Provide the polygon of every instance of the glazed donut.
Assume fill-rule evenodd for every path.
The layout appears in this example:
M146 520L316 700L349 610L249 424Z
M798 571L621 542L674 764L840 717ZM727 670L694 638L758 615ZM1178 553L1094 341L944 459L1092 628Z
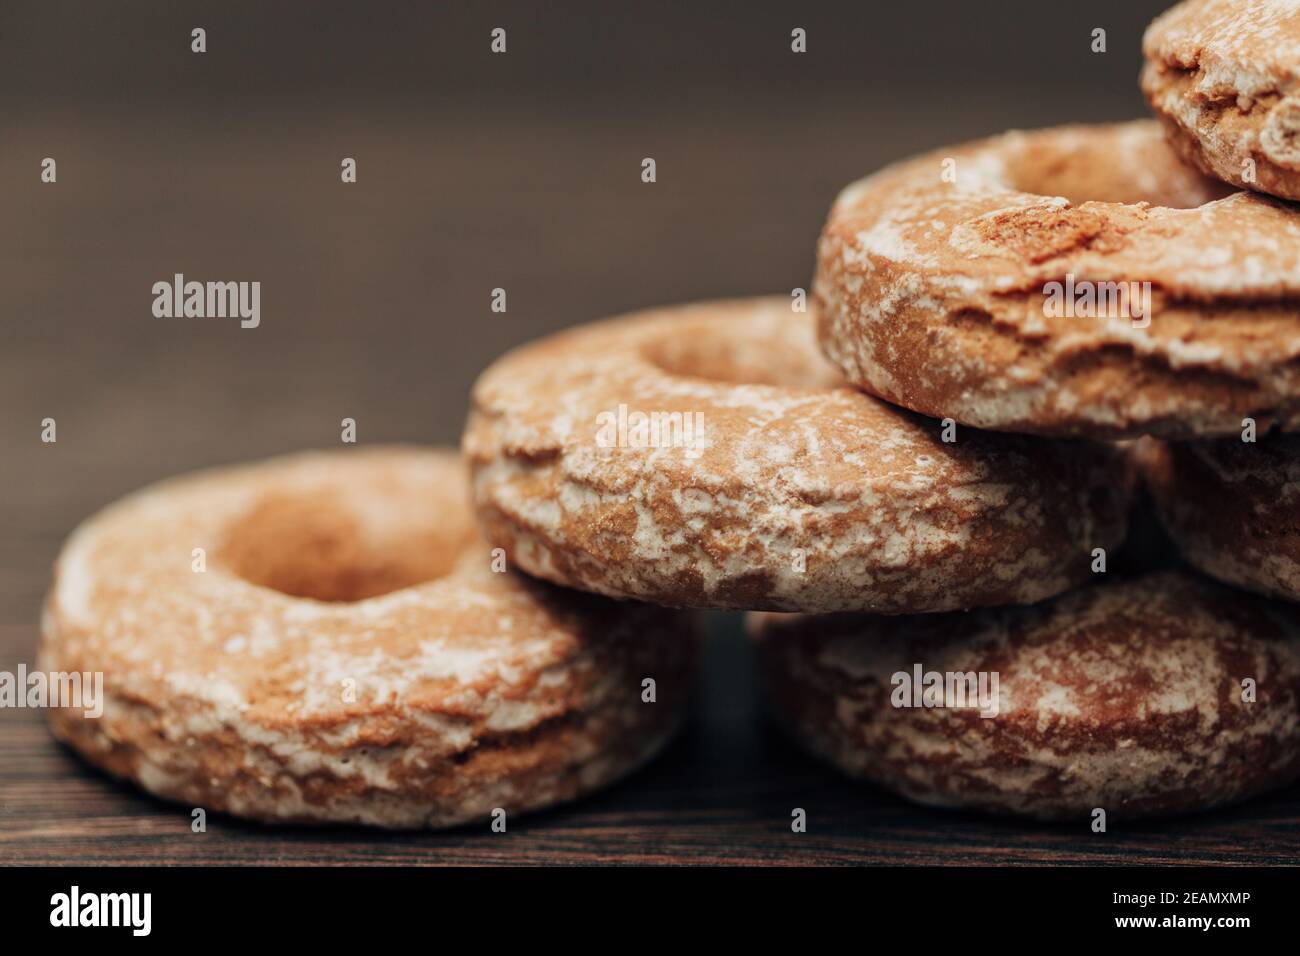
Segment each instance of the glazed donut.
M1034 607L912 617L756 615L748 622L758 642L760 669L774 716L800 743L846 772L924 804L1046 819L1087 821L1098 807L1113 820L1190 812L1236 801L1291 782L1300 772L1300 622L1291 606L1263 602L1186 573L1173 571L1120 582L1095 584Z
M846 387L815 349L812 318L780 298L713 302L654 310L571 330L514 351L486 370L476 384L463 449L472 469L472 488L485 535L527 573L581 590L675 606L820 611L920 612L1039 600L1089 577L1092 548L1109 548L1123 539L1129 468L1108 448L1083 442L1061 443L963 430L945 443L942 423L925 420Z
M835 202L820 241L815 291L823 312L819 337L826 353L853 384L907 408L983 428L1062 436L1131 437L1146 433L1170 437L1223 435L1239 430L1244 416L1300 429L1300 216L1255 193L1233 193L1182 165L1151 120L1124 124L1011 133L904 162L848 187Z
M1146 439L1139 446L1139 460L1162 523L1189 562L1212 577L1260 593L1300 602L1300 436L1275 434L1251 444L1234 438L1205 442L1164 443Z
M161 797L264 821L358 823L396 828L441 827L534 809L583 795L629 772L655 754L679 722L694 645L691 620L680 613L566 593L508 572L498 574L467 510L464 467L450 451L385 448L301 454L164 481L113 505L78 527L62 550L46 608L38 667L47 672L103 672L103 713L96 719L67 706L48 712L54 732L92 763ZM657 702L641 702L645 678L655 680Z
M1165 12L1150 25L1143 39L1145 63L1141 79L1142 89L1179 153L1201 170L1228 183L1290 199L1300 199L1300 5L1293 0L1189 0Z

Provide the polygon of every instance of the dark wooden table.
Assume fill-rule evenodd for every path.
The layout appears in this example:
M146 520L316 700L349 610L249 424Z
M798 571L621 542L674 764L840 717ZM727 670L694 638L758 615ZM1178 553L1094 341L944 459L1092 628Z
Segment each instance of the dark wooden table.
M377 29L367 42L394 92L368 89L351 61L335 70L335 52L305 52L274 77L268 63L294 42L343 44L356 31L341 21L325 30L222 25L226 4L209 10L215 47L206 60L187 53L188 19L152 31L118 22L119 10L28 27L41 9L1 13L10 80L0 87L0 305L0 670L33 661L40 604L60 542L90 512L143 484L193 468L338 443L340 418L356 418L360 441L456 442L473 376L501 351L549 330L631 308L711 296L780 292L807 285L816 232L835 191L854 177L917 150L1017 126L1140 116L1136 41L1146 14L1110 3L1113 53L1097 59L1086 48L1094 9L1064 15L1026 1L1005 22L967 4L954 5L942 51L907 49L937 26L924 6L808 11L818 56L789 57L787 11L775 8L734 41L732 23L701 21L691 30L610 20L568 54L554 46L575 32L542 16L512 21L519 58L439 66L459 27L449 23L400 45ZM1300 788L1207 816L1094 833L925 810L842 778L793 749L762 720L749 658L734 617L719 616L688 730L659 761L617 787L566 808L513 821L505 836L479 828L432 835L266 828L211 816L206 834L191 834L188 813L102 777L51 740L38 713L0 709L0 863L798 863L1295 862L1300 855ZM247 331L228 321L153 319L151 285L180 271L200 280L261 280L262 327ZM1034 56L997 78L1002 56L972 31L996 26L1034 37ZM359 182L339 183L342 156L358 158ZM58 159L58 184L39 182L39 162ZM509 313L489 312L494 287L508 289ZM640 182L642 157L658 159L658 183ZM791 808L807 809L808 833L790 833ZM58 443L40 442L42 418L57 419ZM568 86L538 82L567 62ZM619 44L647 44L631 61ZM673 14L696 21L694 4ZM135 63L134 87L119 79Z

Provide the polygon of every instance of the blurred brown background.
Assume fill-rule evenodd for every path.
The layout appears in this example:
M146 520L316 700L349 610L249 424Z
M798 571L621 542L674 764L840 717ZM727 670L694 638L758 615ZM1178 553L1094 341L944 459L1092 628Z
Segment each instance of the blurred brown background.
M560 327L658 303L806 287L821 219L839 187L883 164L923 149L1012 128L1144 116L1137 80L1141 32L1164 0L733 2L124 2L4 0L0 15L0 670L33 660L40 603L61 539L94 509L147 482L195 467L338 443L341 418L356 418L360 442L457 442L473 377L503 350ZM1102 845L1073 835L924 811L846 783L763 731L738 638L717 648L691 734L645 775L523 835L551 859L574 853L758 860L934 859L959 842L970 860L1276 859L1279 827L1294 835L1295 797L1254 804L1195 827L1157 825ZM37 713L0 712L0 859L270 859L270 835L226 820L199 856L185 816L88 772L50 740ZM236 319L154 319L152 285L180 271L189 279L262 282L261 327L241 330ZM398 837L316 845L308 835L276 834L275 858L427 860L430 843ZM794 849L780 836L792 805L822 806L820 831ZM438 840L452 858L496 862L505 850L466 836ZM359 183L340 183L341 158L357 158ZM58 184L40 183L42 158L57 159ZM491 54L489 32L507 29L508 53ZM510 311L490 312L490 291L505 287ZM207 53L189 52L193 27L207 29ZM656 158L658 183L640 182L640 161ZM808 53L790 52L792 28L807 30ZM39 440L44 417L57 419L57 444ZM1107 30L1107 53L1090 52L1096 27Z

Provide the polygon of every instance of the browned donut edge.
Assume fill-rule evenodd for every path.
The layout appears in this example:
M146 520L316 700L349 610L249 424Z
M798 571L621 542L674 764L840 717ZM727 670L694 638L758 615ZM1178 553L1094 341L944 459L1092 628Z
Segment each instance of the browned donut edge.
M1192 166L1235 186L1287 199L1300 199L1300 101L1296 97L1296 70L1289 58L1300 39L1300 21L1293 6L1259 0L1251 4L1231 0L1187 0L1165 11L1150 24L1143 37L1144 64L1139 83L1152 109L1164 125L1171 144Z
M1189 562L1214 578L1256 593L1300 602L1300 507L1294 499L1300 484L1300 437L1285 435L1266 435L1251 443L1229 438L1211 442L1160 442L1148 439L1139 444L1138 462L1162 523Z
M760 672L772 715L799 743L847 773L923 804L1086 825L1098 807L1113 821L1181 815L1236 802L1288 783L1300 775L1300 624L1290 607L1260 602L1203 579L1175 572L1132 581L1104 582L1033 607L992 609L923 619L759 615L750 623L758 644ZM975 710L894 707L892 674L915 666L942 671L1000 672L1002 692L1015 708L985 720ZM1237 703L1242 677L1258 680L1255 703ZM1187 700L1160 701L1175 690L1167 679L1186 681ZM1031 705L1021 707L1018 696L1040 694ZM1091 709L1073 713L1067 702L1090 704Z

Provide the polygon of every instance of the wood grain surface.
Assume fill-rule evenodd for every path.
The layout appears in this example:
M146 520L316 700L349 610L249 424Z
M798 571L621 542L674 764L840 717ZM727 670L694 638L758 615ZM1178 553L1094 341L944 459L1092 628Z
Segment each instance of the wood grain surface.
M985 16L984 5L890 5L887 24L862 3L806 11L822 59L791 60L786 7L734 3L718 22L628 24L594 11L579 31L515 11L515 61L463 54L451 70L442 57L462 27L486 34L489 14L463 13L458 21L384 32L395 7L332 21L333 3L279 21L261 5L205 5L213 46L205 61L187 53L188 19L172 12L149 22L122 7L84 18L46 15L45 5L17 3L0 10L0 670L33 663L41 601L60 542L89 513L141 485L194 468L338 443L341 418L356 418L360 442L456 443L474 375L503 350L554 329L633 308L705 297L780 292L808 284L816 233L834 193L849 180L909 153L1013 127L1140 116L1136 43L1149 12L1125 1L1109 4L1113 53L1093 58L1086 41L1099 9L1015 1L1014 16ZM605 863L1295 863L1300 856L1300 788L1210 815L1094 833L925 810L843 778L792 748L764 721L736 617L718 616L688 730L657 762L609 791L489 833L486 826L436 834L266 828L212 815L206 834L191 833L189 813L92 772L49 737L39 712L0 709L0 863L516 864ZM153 319L151 285L179 272L196 279L262 281L262 326L250 331L228 321ZM274 69L266 64L296 43L326 43ZM359 182L339 183L341 157L357 157ZM39 182L39 162L57 157L58 184ZM640 182L640 160L657 158L658 183ZM508 289L508 313L488 310L495 287ZM808 833L790 832L792 808L808 811ZM1037 41L1028 60L996 44ZM41 421L56 419L58 442L41 442ZM361 60L339 52L357 36ZM702 16L687 3L673 17Z

